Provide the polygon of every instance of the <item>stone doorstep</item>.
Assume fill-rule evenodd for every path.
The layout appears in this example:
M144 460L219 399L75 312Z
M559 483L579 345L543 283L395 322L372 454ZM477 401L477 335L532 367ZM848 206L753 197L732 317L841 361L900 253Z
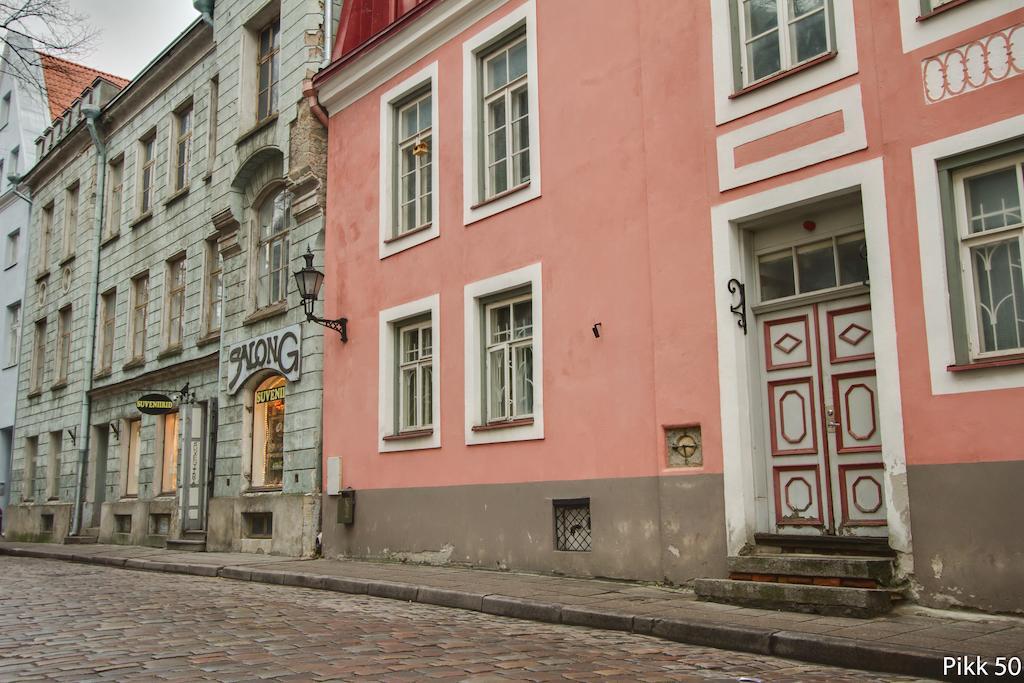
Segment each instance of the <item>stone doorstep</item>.
M657 637L682 643L775 656L813 663L889 673L942 679L942 657L956 654L912 646L900 646L865 640L701 620L698 616L687 618L635 615L505 596L395 582L334 576L242 566L162 562L150 556L144 559L105 556L99 553L92 555L75 555L55 550L13 547L0 543L0 555L83 562L140 570L160 571L310 588L396 599L482 612L505 617L629 632ZM824 590L855 590L799 586L794 587Z
M887 558L814 555L798 554L764 554L762 555L732 556L728 557L728 568L731 574L785 577L830 578L845 580L853 587L869 587L865 585L854 584L865 581L874 582L876 586L888 586L892 584L893 576L893 562Z
M883 589L854 588L722 579L696 579L693 588L700 599L745 606L802 611L833 616L844 616L862 618L872 618L880 616L892 610L893 592Z

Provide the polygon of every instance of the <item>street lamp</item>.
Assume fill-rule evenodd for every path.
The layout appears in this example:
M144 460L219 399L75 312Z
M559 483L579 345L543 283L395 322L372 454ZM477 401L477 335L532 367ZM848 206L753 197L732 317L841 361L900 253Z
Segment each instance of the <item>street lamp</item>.
M314 307L324 280L324 273L314 268L312 263L314 256L311 249L307 246L307 253L303 255L305 266L294 274L297 285L302 301L307 320L339 332L342 343L347 342L347 318L329 319L320 318L314 314Z

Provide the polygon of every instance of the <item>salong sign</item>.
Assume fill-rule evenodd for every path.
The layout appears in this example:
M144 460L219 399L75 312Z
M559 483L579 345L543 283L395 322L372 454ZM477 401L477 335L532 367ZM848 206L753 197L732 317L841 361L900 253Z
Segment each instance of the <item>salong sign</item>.
M230 346L228 352L227 368L228 394L234 394L255 373L266 370L272 370L282 375L289 381L297 381L301 375L301 326L297 324Z

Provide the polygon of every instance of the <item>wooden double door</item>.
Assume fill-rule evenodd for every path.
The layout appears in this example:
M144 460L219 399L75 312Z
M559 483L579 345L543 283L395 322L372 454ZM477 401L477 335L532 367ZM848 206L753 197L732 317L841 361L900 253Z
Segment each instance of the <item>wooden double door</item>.
M770 533L879 536L887 535L883 461L872 318L868 295L857 295L794 306L756 316L761 359L760 388L762 393L765 470L768 480Z

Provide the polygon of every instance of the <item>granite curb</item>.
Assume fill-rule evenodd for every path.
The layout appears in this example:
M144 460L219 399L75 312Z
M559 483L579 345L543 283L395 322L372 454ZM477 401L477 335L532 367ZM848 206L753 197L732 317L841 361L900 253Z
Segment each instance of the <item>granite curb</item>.
M41 548L10 547L0 543L0 555L69 561L138 570L184 574L299 587L429 604L519 619L635 633L686 644L781 657L811 663L946 680L955 680L941 675L943 657L957 655L937 650L802 632L670 617L631 614L627 611L611 611L583 606L534 601L518 597L390 581L224 564L169 562L159 560L66 552Z

